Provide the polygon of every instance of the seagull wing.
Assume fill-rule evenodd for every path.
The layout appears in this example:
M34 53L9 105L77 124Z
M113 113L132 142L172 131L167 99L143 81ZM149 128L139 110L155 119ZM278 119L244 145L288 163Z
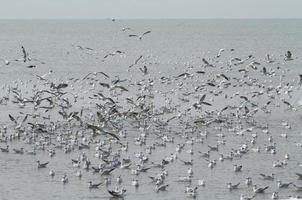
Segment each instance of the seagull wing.
M226 75L222 74L219 75L221 76L228 81L229 81L229 79Z
M102 132L111 136L117 139L118 140L120 140L118 136L116 134L109 132L106 131L102 131ZM114 167L114 169L115 169L115 168Z
M205 100L206 96L206 94L205 94L200 98L199 102L201 103Z
M110 85L109 84L100 82L99 84L104 87L109 88L110 88Z
M208 105L208 106L212 106L212 104L207 102L201 102L201 104Z
M102 72L97 72L103 75L107 78L109 78L109 77L106 73Z
M108 190L108 193L112 195L114 197L119 197L121 195L117 192L112 190Z
M28 114L25 114L27 115L23 118L22 123L24 123L27 119L28 118Z
M147 31L143 33L142 36L146 35L147 34L151 33L151 31Z
M174 116L170 118L166 121L168 123L172 120L176 118L176 116Z
M13 121L17 126L17 122L14 117L9 114L9 117L11 121Z
M21 49L22 48L23 57L23 61L26 62L27 60L27 54L25 49L22 45Z
M93 184L97 187L103 184L101 183L103 182L97 184Z
M143 56L141 55L135 60L135 64L137 64L140 59L142 59Z
M84 77L81 79L83 80L87 79L86 78L92 74L92 72L89 73Z
M260 176L265 177L266 177L266 175L261 173L260 172Z
M240 96L240 98L246 100L244 101L249 101L249 99L245 96Z
M122 86L114 85L116 86L112 87L112 91L113 89L117 89L117 88L122 90L123 91L127 91L129 90Z
M220 112L222 112L228 109L230 107L228 106L224 107Z
M204 58L201 60L207 65L209 65L209 62Z
M139 36L135 34L132 34L128 35L128 37L137 37Z

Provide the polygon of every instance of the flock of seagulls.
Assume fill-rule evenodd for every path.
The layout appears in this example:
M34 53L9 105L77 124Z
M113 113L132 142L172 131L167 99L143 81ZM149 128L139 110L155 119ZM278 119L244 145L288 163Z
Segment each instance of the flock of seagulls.
M31 81L16 80L10 85L4 86L1 101L2 106L16 106L17 112L8 114L9 124L1 128L0 141L2 145L0 149L3 154L38 155L46 151L50 159L43 162L37 161L38 173L44 173L55 179L58 173L51 160L59 153L64 154L77 153L78 157L70 160L70 167L77 169L75 176L65 171L60 181L66 186L74 181L69 177L76 176L82 181L89 172L98 178L98 182L88 181L88 189L93 190L106 188L108 195L118 198L126 198L129 185L139 190L141 184L146 184L157 193L169 192L176 185L183 188L183 194L191 198L197 198L204 190L211 189L204 177L198 177L195 169L209 171L213 174L219 173L219 166L226 166L230 162L233 168L223 173L233 174L236 181L226 180L220 187L237 195L240 200L263 198L263 194L271 193L271 199L279 199L284 190L295 190L292 199L299 199L298 192L302 190L302 171L285 171L294 163L289 163L291 156L287 153L283 160L278 157L280 143L272 131L275 125L268 120L259 120L258 117L262 115L269 119L278 108L284 112L296 112L299 108L291 96L301 88L302 74L285 80L289 69L282 66L297 59L288 50L281 58L264 55L264 61L251 55L239 57L232 57L236 49L221 49L213 57L200 59L200 65L186 68L180 74L175 70L168 73L156 73L144 55L138 55L132 64L125 67L127 72L139 74L136 78L127 75L122 80L123 73L117 77L102 71L89 73L82 77L70 77L63 80L52 78L53 71L43 75L35 75ZM265 159L274 158L274 162L270 168L257 171L257 166L253 167L258 177L254 177L249 173L247 161L251 155ZM291 131L291 123L285 118L281 123L284 134L279 136L285 141ZM276 169L284 169L281 173L294 173L296 178L287 182L280 179L280 173L268 173ZM186 168L182 176L171 178L172 168ZM33 60L22 45L22 62L27 63ZM123 51L117 50L102 57L104 59L127 53ZM127 36L141 39L152 31L147 31L141 34L130 34ZM93 48L75 45L79 51L94 51ZM232 145L235 139L241 142L240 147ZM5 65L11 65L10 61L3 59ZM31 63L27 68L36 68ZM133 30L125 27L122 31ZM267 138L267 142L263 143L262 138ZM147 178L142 183L140 177ZM241 175L246 175L245 179L241 179ZM273 189L271 182L277 185ZM18 148L13 146L18 142ZM299 165L297 160L294 165Z

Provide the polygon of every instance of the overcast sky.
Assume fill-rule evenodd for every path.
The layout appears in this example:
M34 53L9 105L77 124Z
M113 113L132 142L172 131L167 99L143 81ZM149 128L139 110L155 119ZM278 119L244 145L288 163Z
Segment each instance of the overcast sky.
M20 19L45 18L66 18L70 19L77 18L302 18L302 0L0 0L0 19L16 18Z

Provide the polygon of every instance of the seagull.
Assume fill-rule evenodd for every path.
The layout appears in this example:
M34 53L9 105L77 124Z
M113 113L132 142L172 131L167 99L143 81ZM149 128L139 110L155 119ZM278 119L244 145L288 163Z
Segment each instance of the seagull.
M28 55L24 47L25 46L21 46L23 55L23 62L25 63L27 61L28 57Z
M19 148L21 149L13 149L13 151L17 154L24 154L24 148Z
M199 102L193 104L193 107L196 109L201 109L202 103L203 105L212 106L212 104L204 101L206 97L206 94L205 94L200 98ZM217 145L217 149L218 150L216 150L216 148L216 147L212 148L208 145L211 151L215 151L219 150L218 149L218 147Z
M77 171L76 174L77 177L81 178L82 176L82 175L81 171Z
M69 183L68 182L68 178L66 173L65 173L62 178L61 181L63 184Z
M273 181L274 179L274 174L273 173L270 175L260 174L260 177L261 175L264 180L269 180Z
M269 54L267 54L267 62L269 63L273 63L275 61L271 59Z
M27 68L36 68L36 65L28 65Z
M208 145L210 151L218 151L218 145L214 146L212 146Z
M228 189L231 190L238 189L238 188L240 184L240 182L236 184L228 183L227 184Z
M129 66L129 68L130 68L137 64L143 57L143 55L140 55L135 61L134 63Z
M186 187L185 193L190 196L192 197L196 197L198 187L190 188L192 187Z
M215 66L211 64L204 58L202 58L203 63L207 66L205 67L213 67Z
M35 74L35 75L38 79L42 81L46 81L46 76L50 75L50 74L54 72L51 70L49 72L40 76L40 75Z
M123 198L125 196L126 190L127 189L122 189L121 191L115 190L108 190L108 193L114 197L117 198Z
M106 187L108 187L111 183L111 179L109 177L105 177L104 184L105 182Z
M80 45L73 45L72 43L72 46L80 50L85 50L92 51L93 49L89 47L84 47Z
M93 184L92 181L87 182L89 183L88 188L91 189L98 189L98 187L103 183Z
M125 52L118 50L117 50L113 52L105 55L103 58L104 59L105 59L109 56L114 56L120 54L124 54Z
M239 165L234 165L234 171L236 172L240 172L242 169L242 165L237 166Z
M224 74L222 73L220 74L218 74L217 77L222 77L226 80L229 81L231 79Z
M263 67L263 71L262 69L264 75L267 75L268 73L266 67Z
M264 193L265 191L265 190L269 188L269 186L267 186L263 188L258 188L257 185L254 185L253 188L253 192L256 194L260 193Z
M122 183L122 179L120 174L117 178L117 181L116 179L117 184L121 185L120 184Z
M242 194L240 196L240 200L251 200L256 196L254 195L251 197L247 197L246 195Z
M25 115L25 116L21 122L19 124L17 121L13 116L9 114L9 117L11 121L15 123L15 129L19 130L24 122L27 120L28 116L29 115Z
M127 36L129 37L136 37L140 40L142 40L142 38L143 36L148 34L152 32L151 31L147 31L145 32L141 35L140 36L135 34L131 34Z
M0 57L1 61L2 59L5 65L9 65L10 63L11 62L5 59L1 58Z
M82 78L82 80L84 80L88 78L89 76L93 74L95 76L98 74L102 74L103 75L107 78L109 78L109 77L106 73L102 72L91 72L89 73Z
M198 181L198 185L204 187L206 186L206 184L205 180L201 180L203 179L199 180Z
M190 74L186 72L184 73L182 73L175 77L175 78L186 77L184 78L188 77L192 77L192 74Z
M293 182L286 183L282 183L282 181L280 180L277 181L278 185L278 188L288 188L291 184L292 186Z
M245 181L246 185L250 186L251 184L252 186L252 178L251 177L247 177L246 179L246 183Z
M299 186L295 184L292 185L296 188L297 191L302 191L302 186Z
M137 179L132 180L132 183L131 183L134 187L138 187L139 185L139 183Z
M149 74L148 73L148 69L144 64L143 68L139 68L141 72L145 75Z
M185 161L181 159L178 159L185 165L193 165L193 160L192 159L189 161Z
M292 55L293 54L289 51L287 51L285 55L285 61L288 61L293 60Z
M40 163L39 159L37 162L38 164L38 168L46 168L49 162L44 163Z
M187 172L189 176L192 176L193 175L193 171L191 167L190 167Z
M3 152L8 153L9 151L9 145L7 145L6 148L0 148L1 152Z
M116 169L117 168L110 168L108 169L104 169L101 174L102 176L105 175L110 175L112 171Z
M302 174L300 173L295 173L298 177L299 180L302 180Z
M156 192L162 191L166 191L166 190L169 185L168 184L164 185L165 184L157 186L156 185L155 191L156 189Z
M224 49L220 49L217 56L216 57L218 58L222 55L220 54L226 50Z
M36 148L34 147L32 151L27 151L27 154L30 155L36 155Z
M133 30L129 27L126 27L122 28L122 31L131 30Z
M188 183L192 182L192 180L191 176L185 176L183 177L179 177L177 181L180 182L188 182Z
M52 168L49 172L49 176L51 176L53 178L55 175L54 169L53 171Z
M299 74L299 85L301 85L302 83L302 74Z
M273 192L272 197L273 200L278 199L279 198L278 193L279 192Z
M209 158L210 156L210 150L206 152L202 152L200 151L198 152L202 155L199 156L206 158Z

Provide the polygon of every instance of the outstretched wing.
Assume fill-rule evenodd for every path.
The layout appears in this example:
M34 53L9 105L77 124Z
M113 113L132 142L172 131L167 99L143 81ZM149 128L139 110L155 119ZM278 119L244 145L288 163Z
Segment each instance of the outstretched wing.
M151 33L151 31L147 31L143 33L142 36L146 35L147 34Z
M119 195L120 194L112 190L108 190L108 193L115 197L118 197Z
M204 101L206 96L206 94L204 94L200 99L200 103Z
M132 34L128 35L128 37L137 37L139 36L135 34Z
M107 78L109 78L109 77L106 73L102 72L97 72L103 75Z
M9 114L9 117L11 121L13 121L17 126L17 122L14 117Z

